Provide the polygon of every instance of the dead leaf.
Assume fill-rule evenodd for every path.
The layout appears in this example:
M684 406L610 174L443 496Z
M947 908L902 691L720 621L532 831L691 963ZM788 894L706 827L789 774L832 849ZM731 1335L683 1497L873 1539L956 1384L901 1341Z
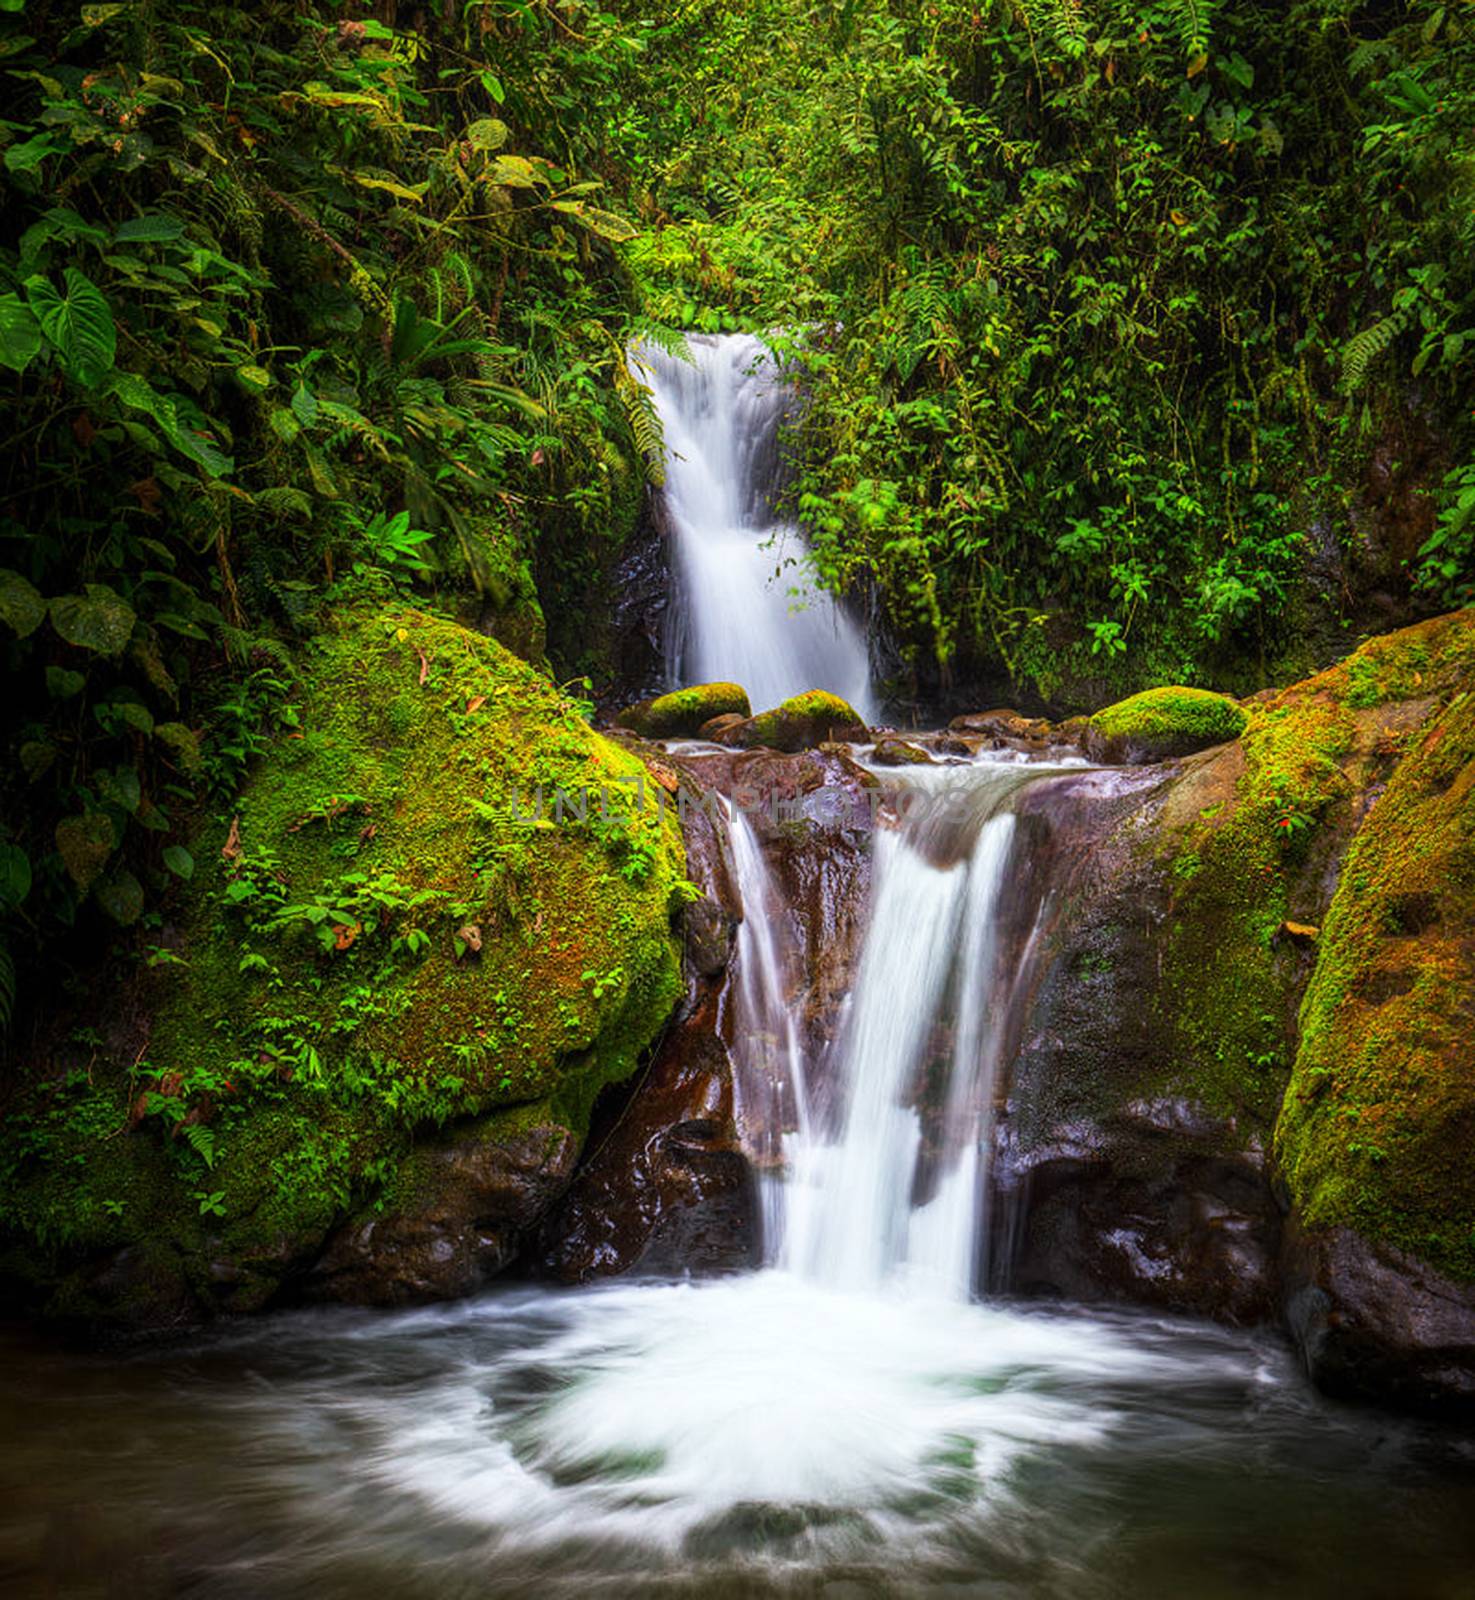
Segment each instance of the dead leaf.
M468 702L466 708L467 715L473 713L479 709L485 704L487 696L483 695L478 695L471 698Z
M469 924L460 928L457 933L457 937L471 953L479 953L482 948L482 933L480 927L474 924Z
M343 951L351 947L361 932L361 925L357 923L350 924L334 924L333 931L335 938L334 947L336 951Z
M421 664L418 680L419 686L423 687L427 682L432 658L428 657L423 649L416 644L415 648Z
M222 856L226 861L234 863L240 860L244 853L241 841L239 821L239 817L235 816L231 822L227 839L221 851Z
M1185 213L1178 209L1174 209L1169 212L1170 220L1178 227L1186 226L1189 220Z

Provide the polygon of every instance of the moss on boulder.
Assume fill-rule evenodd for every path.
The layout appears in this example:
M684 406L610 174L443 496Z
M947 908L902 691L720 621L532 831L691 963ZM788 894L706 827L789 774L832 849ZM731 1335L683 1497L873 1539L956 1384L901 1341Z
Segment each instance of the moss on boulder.
M1085 737L1087 751L1096 761L1150 763L1184 755L1238 738L1246 726L1246 713L1234 701L1212 691L1167 685L1140 693L1097 712L1087 721Z
M648 739L695 738L704 725L716 717L732 715L747 719L751 713L749 697L739 684L728 682L714 682L688 687L628 706L617 715L616 723Z
M719 741L733 748L770 748L789 753L816 747L825 742L863 742L869 738L869 730L860 715L843 699L826 691L814 690L790 698L780 704L722 732Z
M679 994L679 951L670 920L684 890L684 854L674 819L640 800L646 771L636 756L594 733L548 681L490 639L414 610L341 614L317 640L302 679L298 723L271 740L236 805L200 829L188 914L145 996L152 1026L138 1059L95 1060L83 1078L42 1062L37 1087L7 1120L0 1152L7 1267L58 1313L138 1325L263 1304L309 1266L344 1219L393 1207L418 1138L474 1127L484 1183L487 1114L536 1105L541 1139L582 1142L599 1088L630 1074ZM526 1186L528 1205L547 1203L547 1174ZM516 1205L507 1204L502 1248L515 1233ZM510 1185L528 1165L525 1151L512 1152Z
M1475 1279L1475 1167L1469 1156L1475 1136L1475 692L1464 692L1410 737L1402 759L1348 852L1337 891L1321 931L1319 955L1302 1007L1299 1050L1276 1133L1276 1156L1304 1227L1350 1226L1366 1238L1398 1246L1456 1278Z

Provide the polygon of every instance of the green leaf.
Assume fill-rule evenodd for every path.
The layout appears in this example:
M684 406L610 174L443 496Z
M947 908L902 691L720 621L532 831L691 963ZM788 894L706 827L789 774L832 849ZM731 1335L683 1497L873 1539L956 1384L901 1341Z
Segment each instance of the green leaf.
M185 231L183 221L177 217L160 213L154 213L130 219L120 224L114 235L114 243L151 243L172 242L182 237Z
M25 850L15 843L0 843L0 912L12 911L22 905L30 891L32 883L32 869L29 857Z
M50 155L58 152L62 148L50 132L36 135L21 143L10 146L5 152L4 165L9 172L22 172L33 171Z
M115 806L130 815L137 812L142 796L142 786L137 772L130 767L121 766L113 769L106 769L95 774L94 781L99 795L106 804Z
M83 5L81 11L82 23L88 27L97 27L109 22L130 8L130 0L111 0L111 3L96 3Z
M165 847L162 856L165 866L178 877L187 881L192 877L195 863L191 854L185 847L176 844Z
M13 293L0 296L0 364L16 372L23 372L42 347L43 338L39 322L19 295Z
M502 148L508 140L509 131L505 123L495 118L483 118L474 122L466 129L465 138L475 149L486 151L494 151Z
M134 610L112 590L104 585L88 584L82 596L63 596L52 600L49 607L52 625L64 640L76 646L106 655L117 655L125 648L131 636L136 620Z
M269 372L258 365L249 364L236 368L236 376L239 382L250 391L261 393L271 387L273 381Z
M82 691L87 681L82 673L53 666L47 666L45 674L48 692L53 698L61 700L71 698Z
M26 638L39 626L46 613L46 602L30 582L12 569L0 569L0 619L20 638Z
M99 904L109 917L121 926L129 926L136 922L144 909L145 899L143 888L136 876L129 869L120 867L103 879L96 887L95 896Z
M156 421L176 450L203 468L207 475L213 478L225 476L234 470L234 459L222 452L181 414L181 406L190 407L180 396L159 394L147 380L132 372L114 371L106 391L133 409L147 413Z
M574 217L593 233L607 240L618 243L624 243L638 236L639 229L614 213L589 205L581 201L556 201L552 203L552 209Z
M64 818L56 827L54 833L55 843L69 874L80 891L86 893L99 876L116 843L113 825L109 818L100 811Z
M501 106L505 100L505 90L499 78L489 70L482 70L479 74L480 82L494 102Z
M116 353L116 330L109 304L98 288L77 268L68 266L65 271L66 295L60 295L47 277L39 275L26 279L25 287L28 303L40 322L41 329L57 353L66 374L82 386L95 385L113 366Z

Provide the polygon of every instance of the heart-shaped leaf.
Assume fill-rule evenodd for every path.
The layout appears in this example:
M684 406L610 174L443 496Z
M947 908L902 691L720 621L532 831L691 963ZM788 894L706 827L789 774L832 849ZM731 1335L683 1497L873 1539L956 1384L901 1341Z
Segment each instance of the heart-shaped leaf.
M65 818L55 827L54 838L59 853L77 888L85 894L96 881L117 843L112 821L100 811L86 814Z
M126 647L137 617L131 607L109 587L90 583L82 596L62 596L50 601L50 614L53 627L68 643L106 655L117 655Z
M67 375L82 386L95 385L113 366L116 353L116 330L109 304L99 289L77 268L68 266L65 271L66 295L59 294L48 277L37 275L25 280L27 301L49 343L53 346Z
M0 569L0 619L20 638L28 637L40 624L46 613L46 603L38 591L22 575L9 569Z

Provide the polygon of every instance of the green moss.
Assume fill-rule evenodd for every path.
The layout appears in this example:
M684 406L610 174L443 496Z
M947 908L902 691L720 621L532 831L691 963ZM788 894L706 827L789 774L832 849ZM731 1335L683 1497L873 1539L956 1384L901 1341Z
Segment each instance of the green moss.
M727 715L749 716L751 707L747 693L740 685L728 681L691 686L628 707L619 714L617 722L644 737L654 739L695 737L705 723L718 716Z
M1206 756L1174 783L1157 843L1172 886L1164 969L1162 1022L1175 1031L1182 1068L1177 1080L1211 1105L1272 1127L1296 1054L1296 1005L1304 975L1303 958L1277 935L1285 920L1319 921L1325 883L1362 820L1364 794L1384 776L1400 748L1396 724L1418 725L1424 693L1445 692L1475 664L1475 613L1462 612L1373 640L1345 661L1301 684L1248 703L1242 732L1233 747ZM1407 714L1379 714L1365 705L1372 685L1382 706L1408 699ZM1355 845L1343 869L1341 895L1359 878Z
M1318 961L1302 1006L1300 1046L1276 1134L1276 1154L1295 1204L1307 1226L1350 1225L1369 1238L1388 1241L1461 1278L1475 1277L1475 1169L1468 1158L1475 1131L1475 1006L1475 694L1462 693L1420 731L1350 849L1340 884L1322 929Z
M809 748L828 739L864 739L867 735L866 725L857 712L840 697L825 691L813 690L787 699L777 707L759 714L735 732L738 742L746 746L762 746L787 751Z
M1206 690L1169 686L1148 690L1100 710L1088 722L1088 735L1126 752L1130 750L1138 759L1163 759L1238 738L1246 726L1246 714L1233 700Z
M197 870L177 964L162 969L147 1056L125 1066L97 1062L83 1090L39 1089L22 1122L7 1122L0 1215L12 1231L48 1247L100 1248L145 1237L165 1240L192 1275L211 1251L237 1263L260 1260L260 1294L347 1209L391 1180L418 1129L550 1099L580 1138L599 1088L630 1073L679 994L679 950L670 923L683 884L684 856L675 818L644 796L645 771L637 757L595 734L547 680L491 640L420 612L342 615L320 639L304 674L299 728L266 754L236 805L196 841ZM231 1289L232 1305L258 1297L255 1287Z

